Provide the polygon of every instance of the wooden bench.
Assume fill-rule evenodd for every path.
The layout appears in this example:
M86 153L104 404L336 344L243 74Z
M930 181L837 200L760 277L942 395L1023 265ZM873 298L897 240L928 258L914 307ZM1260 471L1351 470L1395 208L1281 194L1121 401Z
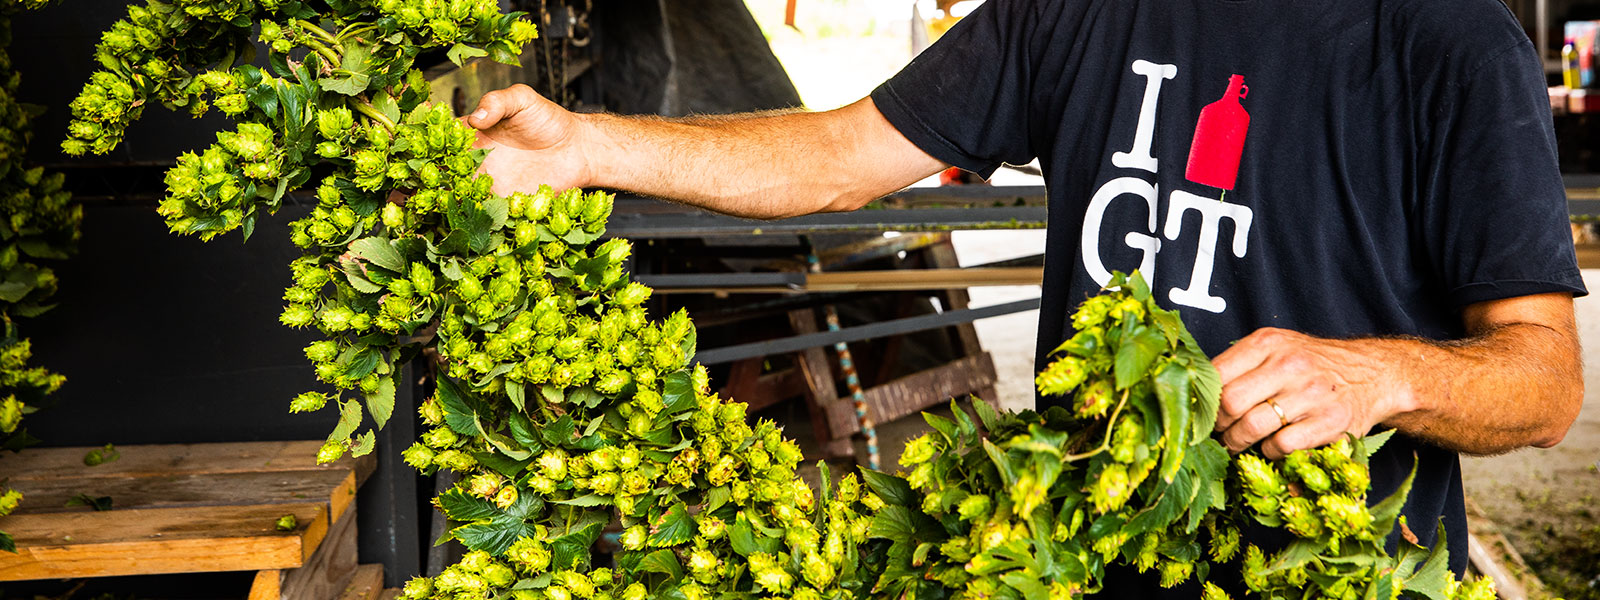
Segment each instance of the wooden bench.
M0 529L15 537L18 553L0 552L0 581L233 571L258 571L249 594L250 600L346 598L372 600L382 594L382 565L356 565L355 492L375 468L375 457L345 458L324 467L314 463L320 441L119 446L120 459L91 467L82 461L89 448L45 448L0 455L0 478L25 496L16 514L0 518ZM111 497L112 510L98 512L88 507L67 507L68 500L81 494ZM296 526L280 531L275 524L285 515L295 515Z

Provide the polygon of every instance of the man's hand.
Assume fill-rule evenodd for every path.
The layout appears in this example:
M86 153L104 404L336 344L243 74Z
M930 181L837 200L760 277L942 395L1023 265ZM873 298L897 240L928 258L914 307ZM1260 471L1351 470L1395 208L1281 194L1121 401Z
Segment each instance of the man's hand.
M493 177L495 193L531 192L544 183L561 190L568 187L603 187L663 198L730 215L767 219L854 209L944 169L944 165L915 146L886 120L869 98L836 110L821 112L792 111L679 119L601 114L574 114L543 98L527 86L520 85L487 94L465 122L481 131L477 147L491 149L482 168Z
M590 170L581 139L585 124L577 115L544 98L527 85L518 84L508 88L488 93L480 101L477 109L465 118L466 123L481 131L476 147L491 150L482 167L495 178L494 193L505 195L519 191L531 191L546 183L557 190L590 185Z
M1384 353L1359 340L1325 340L1284 329L1264 328L1244 338L1214 360L1223 382L1223 393L1216 429L1223 432L1222 443L1236 453L1264 440L1262 451L1274 459L1294 450L1321 446L1344 437L1345 432L1360 436L1412 404L1408 387L1393 381L1392 367L1382 362Z
M1280 329L1260 329L1214 359L1224 385L1216 428L1229 450L1237 452L1258 443L1268 457L1279 457L1295 450L1323 446L1348 434L1364 435L1381 423L1448 449L1475 454L1494 454L1530 445L1547 447L1559 442L1576 417L1583 398L1581 362L1570 294L1535 295L1485 302L1466 307L1462 314L1470 338L1449 343L1387 338L1328 340Z

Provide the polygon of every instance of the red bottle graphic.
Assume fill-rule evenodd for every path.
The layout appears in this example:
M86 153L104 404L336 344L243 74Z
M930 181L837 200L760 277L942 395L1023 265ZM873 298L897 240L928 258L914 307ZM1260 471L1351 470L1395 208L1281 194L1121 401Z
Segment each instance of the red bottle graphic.
M1186 170L1186 178L1193 182L1226 190L1234 189L1244 142L1248 131L1250 117L1239 102L1249 94L1242 75L1235 74L1230 77L1227 91L1221 99L1203 108L1198 119Z

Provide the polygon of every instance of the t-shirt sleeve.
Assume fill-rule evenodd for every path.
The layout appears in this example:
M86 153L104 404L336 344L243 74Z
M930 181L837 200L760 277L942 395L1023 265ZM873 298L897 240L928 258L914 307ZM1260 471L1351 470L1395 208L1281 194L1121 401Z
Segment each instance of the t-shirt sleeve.
M1424 163L1419 224L1429 258L1449 301L1458 308L1479 302L1540 293L1563 292L1586 295L1574 252L1564 186L1559 171L1554 134L1542 69L1530 43L1524 40L1489 57L1455 85L1435 112L1432 151Z
M1034 66L1030 58L1033 29L1039 22L1035 0L989 0L961 21L870 96L887 120L914 144L938 160L988 178L1002 163L1025 164L1035 157L1028 135L1029 99Z

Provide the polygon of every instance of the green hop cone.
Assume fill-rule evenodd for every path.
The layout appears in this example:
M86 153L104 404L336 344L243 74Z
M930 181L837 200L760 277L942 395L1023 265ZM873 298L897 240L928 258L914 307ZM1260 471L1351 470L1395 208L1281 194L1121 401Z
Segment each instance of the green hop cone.
M1281 501L1279 508L1279 516L1283 519L1285 528L1296 535L1303 538L1316 538L1324 534L1324 526L1311 500L1303 497L1292 497Z
M1208 581L1203 584L1201 595L1201 600L1232 600L1226 592L1216 585Z
M1097 478L1090 482L1090 493L1089 498L1097 513L1103 514L1121 508L1131 496L1133 491L1126 465L1118 463L1112 463L1106 465L1100 472Z
M1111 407L1113 398L1113 386L1110 379L1102 377L1094 380L1087 385L1078 388L1074 400L1074 410L1080 418L1103 417Z
M1370 485L1370 478L1368 468L1364 465L1351 461L1347 461L1333 468L1330 472L1332 478L1342 493L1355 496L1364 496Z
M933 458L939 450L939 445L931 433L922 435L907 442L898 462L903 466L912 467L924 463Z
M317 411L324 407L329 399L327 394L315 392L306 392L297 396L291 401L290 408L290 412L294 413L309 412Z
M427 470L431 465L435 455L434 451L421 443L419 442L414 444L402 452L402 459L409 465L419 470Z
M1325 526L1337 537L1349 537L1353 536L1365 538L1372 536L1369 530L1373 518L1365 503L1348 497L1336 495L1325 495L1317 499L1316 504L1322 514Z
M1077 357L1067 356L1056 360L1050 364L1036 376L1035 382L1039 393L1045 395L1064 395L1073 390L1087 378L1088 374L1087 366L1083 360Z
M402 596L408 600L423 600L432 596L434 589L432 580L426 577L417 576L413 578L405 583L402 592Z
M1321 468L1312 462L1312 451L1306 450L1301 450L1289 454L1284 461L1285 467L1292 473L1309 489L1318 493L1327 493L1331 488L1332 482L1328 474Z

